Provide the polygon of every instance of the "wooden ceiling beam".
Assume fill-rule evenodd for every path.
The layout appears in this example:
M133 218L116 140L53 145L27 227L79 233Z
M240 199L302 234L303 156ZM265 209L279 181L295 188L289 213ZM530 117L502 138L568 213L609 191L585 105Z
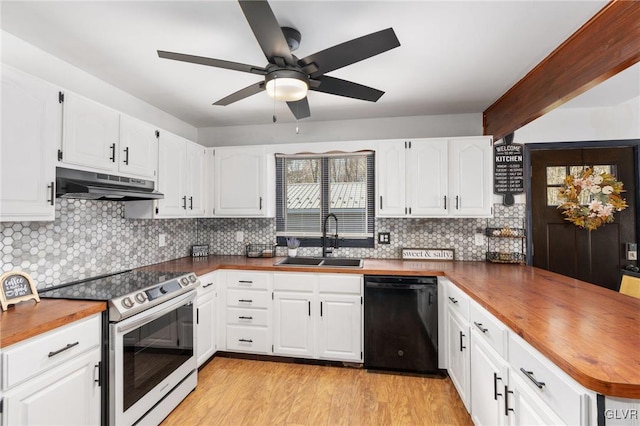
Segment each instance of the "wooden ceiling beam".
M621 71L640 61L640 1L613 0L587 22L524 77L488 108L483 112L483 126L485 135L493 135L495 140L500 139Z

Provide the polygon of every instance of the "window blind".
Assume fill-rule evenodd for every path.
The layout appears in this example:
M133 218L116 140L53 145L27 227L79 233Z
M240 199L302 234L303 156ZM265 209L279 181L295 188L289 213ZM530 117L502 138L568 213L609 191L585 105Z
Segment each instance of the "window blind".
M362 239L373 238L375 218L374 211L374 154L371 150L352 153L299 154L292 155L276 154L276 227L277 235L282 237L315 238L321 237L324 218L331 212L339 219L337 232L341 239ZM336 234L335 221L329 219L328 234Z

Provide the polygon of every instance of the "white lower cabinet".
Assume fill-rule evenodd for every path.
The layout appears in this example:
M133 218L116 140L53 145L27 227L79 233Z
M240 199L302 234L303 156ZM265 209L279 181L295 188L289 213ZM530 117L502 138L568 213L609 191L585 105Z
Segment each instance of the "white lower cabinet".
M308 358L314 358L314 324L316 313L316 298L314 291L317 281L316 274L292 273L275 273L274 278L273 305L274 324L273 337L273 353L277 355L284 355Z
M211 357L217 351L216 333L217 323L216 319L217 291L217 272L212 272L199 277L201 286L197 288L198 294L197 298L196 321L196 344L197 362L199 367Z
M320 310L320 316L316 322L317 338L316 337L318 358L336 360L359 362L363 361L363 277L358 275L336 274L318 274L318 299Z
M100 344L101 338L100 313L90 317L2 349L2 383L3 397L2 424L10 425L99 425L101 418L101 396L100 369L101 355Z
M445 310L447 339L445 347L448 373L475 425L579 425L584 426L597 424L596 393L586 389L497 319L448 280L442 280L447 283Z
M505 388L509 383L508 379L509 369L508 363L485 341L480 332L472 328L471 333L471 368L470 372L471 390L471 416L475 425L508 425L508 418L505 412Z

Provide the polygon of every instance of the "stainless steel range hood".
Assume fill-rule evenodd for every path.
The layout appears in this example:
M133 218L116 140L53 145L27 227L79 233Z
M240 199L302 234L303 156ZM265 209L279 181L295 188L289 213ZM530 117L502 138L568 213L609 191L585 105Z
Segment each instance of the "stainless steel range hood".
M154 192L154 182L149 180L125 177L101 173L83 171L57 167L56 170L56 197L63 198L101 200L124 201L164 199L164 195L158 192Z

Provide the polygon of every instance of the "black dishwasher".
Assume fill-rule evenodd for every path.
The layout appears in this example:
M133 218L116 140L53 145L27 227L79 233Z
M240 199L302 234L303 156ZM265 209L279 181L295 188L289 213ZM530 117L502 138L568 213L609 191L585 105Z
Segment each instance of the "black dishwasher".
M438 373L438 320L437 297L437 277L365 276L364 327L365 331L364 342L364 368L379 370L389 370L424 373Z

